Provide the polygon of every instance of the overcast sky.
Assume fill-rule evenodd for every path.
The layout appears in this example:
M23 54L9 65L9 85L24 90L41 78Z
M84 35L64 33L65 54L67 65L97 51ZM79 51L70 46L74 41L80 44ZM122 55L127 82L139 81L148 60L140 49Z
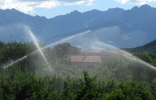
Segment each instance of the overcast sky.
M114 8L119 7L125 9L130 9L135 6L139 6L144 4L148 4L152 6L152 7L156 7L156 0L0 0L0 9L10 9L14 8L22 12L35 16L35 15L44 16L48 18L51 18L59 15L63 15L73 11L76 10L81 11L79 12L84 12L89 10L96 9L104 11L110 8Z

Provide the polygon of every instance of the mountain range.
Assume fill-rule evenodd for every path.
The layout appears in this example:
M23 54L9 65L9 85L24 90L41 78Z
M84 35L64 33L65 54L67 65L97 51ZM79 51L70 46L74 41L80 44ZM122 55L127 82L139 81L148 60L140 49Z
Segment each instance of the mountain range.
M41 42L46 44L50 44L52 43L68 37L71 36L90 30L90 32L85 35L85 39L90 40L84 42L91 42L92 44L91 40L96 41L120 48L132 48L146 44L156 39L156 34L155 36L156 28L156 8L151 7L148 5L143 5L139 7L136 6L129 10L125 10L120 8L115 8L109 9L106 11L93 10L82 13L78 11L74 11L65 15L57 16L53 18L47 19L46 17L36 16L31 16L18 11L15 9L0 10L0 41L6 42L17 41L30 41L31 39L26 32L24 25L29 26L32 31L38 39L40 43ZM74 42L78 41L75 40ZM83 43L83 39L82 42L80 43ZM81 44L76 44L79 45Z

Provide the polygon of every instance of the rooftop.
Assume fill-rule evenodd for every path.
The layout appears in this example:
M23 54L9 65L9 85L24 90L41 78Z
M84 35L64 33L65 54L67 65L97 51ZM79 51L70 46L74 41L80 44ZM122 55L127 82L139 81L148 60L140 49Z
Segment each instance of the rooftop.
M98 63L102 62L101 57L99 56L69 56L71 62L97 62L95 63L99 62Z

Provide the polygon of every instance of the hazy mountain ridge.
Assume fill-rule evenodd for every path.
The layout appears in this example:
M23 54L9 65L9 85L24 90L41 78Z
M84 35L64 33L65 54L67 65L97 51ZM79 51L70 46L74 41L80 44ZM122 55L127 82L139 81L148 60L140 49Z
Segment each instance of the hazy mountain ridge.
M1 31L1 34L9 34L16 35L14 33L21 33L21 30L20 32L17 30L16 32L15 30L10 33L9 32L7 29L8 29L8 26L6 25L12 26L19 25L17 24L22 24L30 26L33 31L39 38L44 36L46 40L47 37L52 37L56 35L60 35L61 34L70 32L84 28L88 27L89 25L92 26L96 26L96 24L90 24L96 22L97 24L100 23L94 20L98 20L98 17L105 16L108 20L111 15L111 12L114 12L112 11L100 11L96 10L90 11L83 13L77 12L79 11L74 11L66 15L58 16L50 19L44 18L46 17L35 16L35 17L25 14L14 9L8 10L8 9L6 10L1 10L0 19L0 24L2 25L1 27L5 29L5 31ZM123 8L121 11L117 11L120 13L117 15L116 16L120 15L123 10L124 12ZM3 41L9 41L5 39L5 40L1 37L0 39ZM110 14L109 16L106 14L104 14L109 12ZM18 28L17 26L16 28ZM17 36L13 36L15 37Z
M94 31L94 36L96 36L96 32L100 32L100 33L99 41L121 48L136 47L147 43L155 39L156 39L155 33L156 29L155 27L156 25L156 8L153 8L148 5L144 5L140 7L133 7L132 9L128 10L124 10L120 8L117 8L109 9L105 11L94 10L82 13L77 11L74 11L65 15L63 15L48 19L44 17L36 16L34 17L20 12L14 9L8 10L0 10L0 31L1 37L0 35L0 40L5 42L16 41L26 41L30 38L26 35L22 26L22 24L27 25L31 28L34 33L39 39L42 42L48 44L59 39L82 32L88 30L92 30L92 35ZM118 31L113 31L115 26L117 30ZM101 31L98 30L103 30Z
M156 40L153 41L142 46L137 47L135 48L129 49L130 52L135 53L139 52L150 53L156 53Z
M103 32L103 36L99 38L101 38L104 37L104 38L100 40L111 45L121 48L131 48L143 45L152 41L156 39L156 34L155 36L156 27L155 29L156 23L156 8L153 8L148 5L144 5L139 8L140 7L135 7L130 10L124 11L121 16L115 18L111 20L105 21L105 22L101 24L96 26L97 27L89 28L95 30L99 30L102 28L108 28L108 27L113 29L114 26L116 26L119 28L120 32L115 32L116 35L112 35L112 37L106 37L105 38L105 34L107 33ZM108 42L110 41L114 41L111 43L110 43ZM108 39L109 38L109 41L105 41L106 40ZM111 29L110 32L111 34Z

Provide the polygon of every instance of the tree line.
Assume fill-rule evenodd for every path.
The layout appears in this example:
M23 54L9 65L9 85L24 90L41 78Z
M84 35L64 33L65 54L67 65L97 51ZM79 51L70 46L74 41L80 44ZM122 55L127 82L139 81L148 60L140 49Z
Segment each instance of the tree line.
M104 80L98 80L97 81L96 76L92 77L86 72L84 70L83 74L83 78L75 79L68 77L64 79L61 77L57 76L49 77L39 78L33 73L27 70L23 71L21 71L18 67L14 66L14 69L10 70L6 70L0 73L0 99L3 100L104 100L155 100L156 98L156 92L155 94L156 88L156 81L155 79L152 83L148 83L144 81L138 81L134 79L133 79L126 81L122 80L119 82L114 81L116 80L111 79L103 81Z

